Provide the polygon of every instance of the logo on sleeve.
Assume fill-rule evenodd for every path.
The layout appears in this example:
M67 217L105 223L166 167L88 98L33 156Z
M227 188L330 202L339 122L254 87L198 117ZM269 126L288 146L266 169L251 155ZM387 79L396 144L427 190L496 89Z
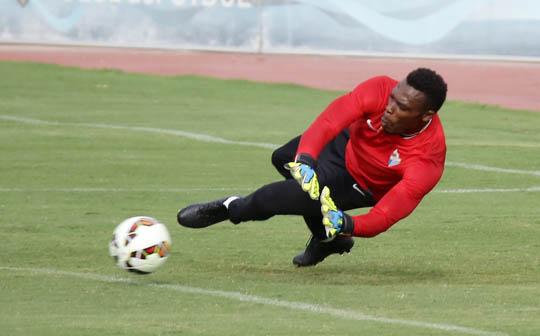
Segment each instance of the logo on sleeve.
M401 159L397 148L392 153L389 159L388 163L388 167L392 167L400 164L401 163Z

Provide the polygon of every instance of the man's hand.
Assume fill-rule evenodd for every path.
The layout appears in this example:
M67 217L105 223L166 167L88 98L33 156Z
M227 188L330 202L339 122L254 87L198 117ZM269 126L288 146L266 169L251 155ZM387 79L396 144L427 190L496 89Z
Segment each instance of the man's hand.
M303 155L299 155L295 162L290 162L285 165L285 168L289 170L292 176L300 185L303 190L308 193L311 199L315 200L319 199L319 183L315 171L313 167L315 164L315 160L308 156Z
M322 222L325 228L326 235L328 240L332 240L337 234L352 235L354 227L353 221L351 217L340 210L336 206L330 195L330 189L325 185L320 196L321 208L321 212L323 216Z

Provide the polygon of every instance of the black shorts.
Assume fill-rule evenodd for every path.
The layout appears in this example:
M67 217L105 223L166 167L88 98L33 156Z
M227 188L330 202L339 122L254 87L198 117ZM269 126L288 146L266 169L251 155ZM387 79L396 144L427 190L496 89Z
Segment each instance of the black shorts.
M332 141L325 146L319 156L315 170L318 178L321 190L325 185L330 188L332 198L338 207L343 210L348 210L358 208L374 206L375 202L370 192L361 188L347 170L345 163L345 150L349 137L348 129L341 133ZM272 155L272 163L281 175L287 179L291 178L290 173L283 165L294 160L300 140L301 136L298 136L276 150Z
M276 215L299 215L303 217L312 234L320 240L326 239L325 229L322 223L321 205L319 200L312 200L309 196L291 176L289 171L283 166L288 163L294 161L300 138L296 137L283 146L274 151L272 155L272 163L285 180L271 183L263 186L252 193L231 203L228 209L230 220L234 223L257 220L265 220ZM345 162L345 150L348 139L348 132L342 132L324 148L319 157L316 170L321 190L325 185L330 188L332 198L339 209L344 210L373 206L375 203L370 192L359 188L356 182L346 169Z

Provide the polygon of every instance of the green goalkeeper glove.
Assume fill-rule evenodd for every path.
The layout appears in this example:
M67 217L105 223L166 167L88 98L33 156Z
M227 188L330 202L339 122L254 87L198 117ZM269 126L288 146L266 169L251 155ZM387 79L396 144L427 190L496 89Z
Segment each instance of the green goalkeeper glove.
M289 170L292 176L300 185L303 190L308 193L311 199L315 200L319 199L319 183L314 169L316 162L312 157L307 154L300 154L296 157L295 162L290 162L285 165L285 168Z
M326 234L328 240L332 240L337 234L352 235L354 228L354 221L350 216L337 208L330 195L330 189L325 185L320 196L321 208L321 212L323 216L322 222L324 226Z

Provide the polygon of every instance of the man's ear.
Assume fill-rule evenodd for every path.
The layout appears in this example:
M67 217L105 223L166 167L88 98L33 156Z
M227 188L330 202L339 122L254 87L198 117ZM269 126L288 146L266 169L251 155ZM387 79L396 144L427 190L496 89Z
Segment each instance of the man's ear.
M427 123L428 122L432 119L433 115L437 112L433 110L429 110L423 114L422 118L423 122Z

